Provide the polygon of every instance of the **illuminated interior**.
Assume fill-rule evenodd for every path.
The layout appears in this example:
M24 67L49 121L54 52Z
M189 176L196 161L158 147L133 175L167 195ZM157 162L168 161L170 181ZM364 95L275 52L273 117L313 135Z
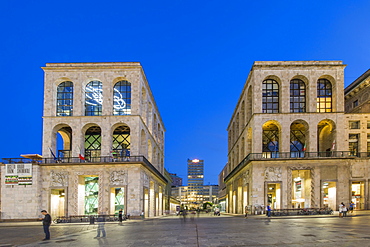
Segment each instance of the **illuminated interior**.
M311 196L311 175L310 170L293 170L292 173L292 185L293 189L292 198L292 207L295 208L310 208L311 206L310 200Z
M270 204L271 208L274 209L280 209L281 207L281 187L280 183L268 183L267 186L267 204Z
M51 205L50 203L51 208L50 212L53 217L56 217L65 216L65 193L64 189L52 189L51 192Z
M326 207L330 208L334 210L336 209L336 182L328 181L324 181L322 184L322 190L323 202L323 206Z
M365 209L364 206L364 183L362 182L352 182L352 187L351 191L352 195L352 202L355 203L355 209Z
M85 177L85 185L84 210L84 214L88 215L91 214L98 214L98 204L99 184L99 177L95 176L90 176L92 177Z
M119 210L122 209L124 214L125 214L125 188L121 187L117 187L115 188L111 188L111 211L110 209L111 214L118 214Z

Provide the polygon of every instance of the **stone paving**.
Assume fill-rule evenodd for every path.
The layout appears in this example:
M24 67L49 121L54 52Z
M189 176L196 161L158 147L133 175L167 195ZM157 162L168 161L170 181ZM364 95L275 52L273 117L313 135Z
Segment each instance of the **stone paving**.
M57 224L52 225L51 230L52 239L48 241L39 241L44 237L40 223L0 223L0 246L86 246L169 246L223 247L230 246L295 246L370 246L370 227L368 223L370 219L370 211L359 211L346 218L339 218L337 214L324 216L275 217L269 218L263 215L251 216L247 218L233 215L226 215L216 216L204 215L184 218L176 216L171 216L152 219L125 221L121 226L117 223L105 223L106 238L95 238L97 233L97 225Z

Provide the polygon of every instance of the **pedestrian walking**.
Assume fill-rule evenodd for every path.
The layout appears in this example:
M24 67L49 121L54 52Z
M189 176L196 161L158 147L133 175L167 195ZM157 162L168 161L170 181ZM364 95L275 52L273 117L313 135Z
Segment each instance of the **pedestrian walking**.
M45 234L45 238L42 240L49 240L50 238L50 231L49 229L52 221L51 217L47 212L46 210L42 210L41 212L44 216L45 217L40 219L43 221L43 229Z
M247 218L248 216L248 206L245 206L245 213L244 217Z
M344 203L342 201L341 205L342 203L342 211L343 217L346 217L347 215L347 209Z
M145 215L144 210L142 210L141 215L140 213L141 219L144 219Z
M349 206L349 212L352 213L353 213L353 212L355 206L355 202L354 204L352 200Z
M120 209L118 214L119 224L122 224L123 216L123 211L124 210Z
M269 203L267 206L267 216L270 217L271 217L271 207Z
M342 202L339 206L339 217L342 218L343 216L343 204Z
M97 222L98 220L97 236L95 237L96 239L101 237L104 238L106 237L105 224L105 219L104 215L100 215L99 214Z

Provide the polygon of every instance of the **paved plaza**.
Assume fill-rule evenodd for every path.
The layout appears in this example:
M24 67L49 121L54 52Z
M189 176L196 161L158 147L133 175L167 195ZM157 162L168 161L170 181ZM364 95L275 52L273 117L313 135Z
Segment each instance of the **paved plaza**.
M346 218L340 218L336 215L318 216L276 217L268 218L263 215L251 216L246 219L240 216L228 215L215 216L202 214L198 216L184 218L176 216L170 216L152 219L124 221L122 225L116 223L106 223L104 227L106 232L106 238L96 238L98 225L80 224L52 224L51 229L52 240L46 241L41 241L44 236L42 227L40 222L25 223L10 223L4 222L0 223L0 247L5 246L125 246L194 246L198 247L217 246L221 247L232 246L332 246L370 246L370 211L358 211Z

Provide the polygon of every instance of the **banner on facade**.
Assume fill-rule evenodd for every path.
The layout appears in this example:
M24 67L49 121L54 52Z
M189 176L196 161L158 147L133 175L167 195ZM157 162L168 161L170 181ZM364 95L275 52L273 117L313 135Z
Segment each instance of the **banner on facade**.
M32 185L32 164L6 164L5 171L5 184L8 185Z

